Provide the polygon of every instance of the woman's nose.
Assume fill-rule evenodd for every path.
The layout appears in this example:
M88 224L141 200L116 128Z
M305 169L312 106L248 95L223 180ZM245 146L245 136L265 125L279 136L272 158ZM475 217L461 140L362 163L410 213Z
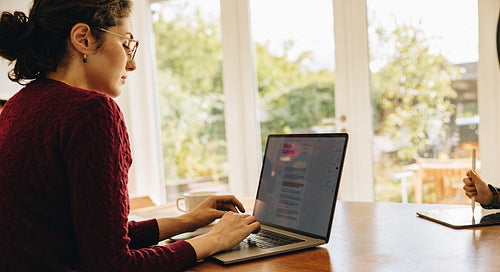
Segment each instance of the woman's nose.
M134 59L129 60L127 61L126 70L128 71L132 71L136 70L136 63Z

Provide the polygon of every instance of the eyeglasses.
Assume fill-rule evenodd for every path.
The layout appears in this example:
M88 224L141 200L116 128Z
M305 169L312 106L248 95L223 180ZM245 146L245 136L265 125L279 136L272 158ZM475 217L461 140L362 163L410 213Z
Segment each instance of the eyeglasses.
M139 45L139 41L128 37L128 36L116 33L103 28L97 27L97 29L120 37L125 38L129 40L129 44L127 45L122 45L129 51L127 54L130 59L133 60L137 51L138 45Z

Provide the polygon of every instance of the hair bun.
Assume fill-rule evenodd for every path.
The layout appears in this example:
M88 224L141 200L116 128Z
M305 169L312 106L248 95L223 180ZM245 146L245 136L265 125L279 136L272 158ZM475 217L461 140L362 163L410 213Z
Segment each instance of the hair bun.
M12 61L17 60L19 56L23 54L24 49L25 49L21 41L25 35L28 24L28 18L23 12L17 11L13 13L7 12L3 12L0 19L0 55L8 60Z

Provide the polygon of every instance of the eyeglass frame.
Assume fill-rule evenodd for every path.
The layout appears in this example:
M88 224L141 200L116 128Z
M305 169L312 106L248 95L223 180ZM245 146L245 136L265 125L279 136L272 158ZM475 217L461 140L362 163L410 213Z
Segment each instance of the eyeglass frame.
M115 35L119 37L125 38L132 42L135 42L135 44L133 48L130 48L130 46L127 46L129 51L129 53L127 54L131 60L134 60L135 55L137 51L139 45L139 41L131 38L125 35L120 34L100 27L97 27L98 30Z

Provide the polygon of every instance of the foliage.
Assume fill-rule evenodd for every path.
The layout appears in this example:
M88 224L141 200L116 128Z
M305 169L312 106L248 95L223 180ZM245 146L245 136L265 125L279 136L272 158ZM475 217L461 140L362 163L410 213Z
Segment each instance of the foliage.
M400 25L387 38L386 43L392 42L394 46L393 54L385 67L371 75L371 82L375 113L375 124L376 134L388 134L396 145L397 155L400 160L411 161L417 156L421 156L433 146L439 145L441 140L446 137L446 128L449 123L454 110L450 100L456 97L456 93L449 84L460 77L459 69L448 62L445 57L440 54L431 54L424 32L416 27L412 26ZM384 39L383 35L379 36Z
M154 24L154 31L156 35L156 43L160 98L160 110L164 159L164 166L168 181L200 176L211 176L215 178L224 174L226 170L226 148L224 118L224 98L222 86L222 55L219 23L206 21L197 14L197 18L189 23L179 16L168 21L160 17ZM309 57L309 53L302 54L297 60L291 61L286 54L282 56L273 56L264 45L256 44L258 88L261 106L271 116L270 120L262 124L263 141L268 133L286 133L298 128L308 128L314 125L320 125L325 118L334 116L333 72L329 71L314 72L305 70L301 67L301 62ZM293 48L293 42L286 43L287 50Z
M267 50L267 46L258 44L256 46L258 87L260 102L259 107L269 115L268 120L262 120L261 127L262 141L263 145L268 134L275 133L289 133L296 129L308 129L314 126L321 125L326 118L333 118L335 113L334 100L334 73L327 70L323 70L318 72L305 70L301 64L305 60L311 57L309 52L305 52L299 56L296 60L290 60L287 53L293 46L293 42L289 42L285 48L285 52L283 56L274 56Z
M198 19L196 24L186 24L182 18L178 17L168 22L162 19L154 23L154 31L156 35L156 50L158 67L160 98L160 112L162 128L162 137L164 157L164 164L167 180L173 180L201 176L211 176L216 177L226 172L226 156L224 114L224 105L222 85L222 61L219 25Z

